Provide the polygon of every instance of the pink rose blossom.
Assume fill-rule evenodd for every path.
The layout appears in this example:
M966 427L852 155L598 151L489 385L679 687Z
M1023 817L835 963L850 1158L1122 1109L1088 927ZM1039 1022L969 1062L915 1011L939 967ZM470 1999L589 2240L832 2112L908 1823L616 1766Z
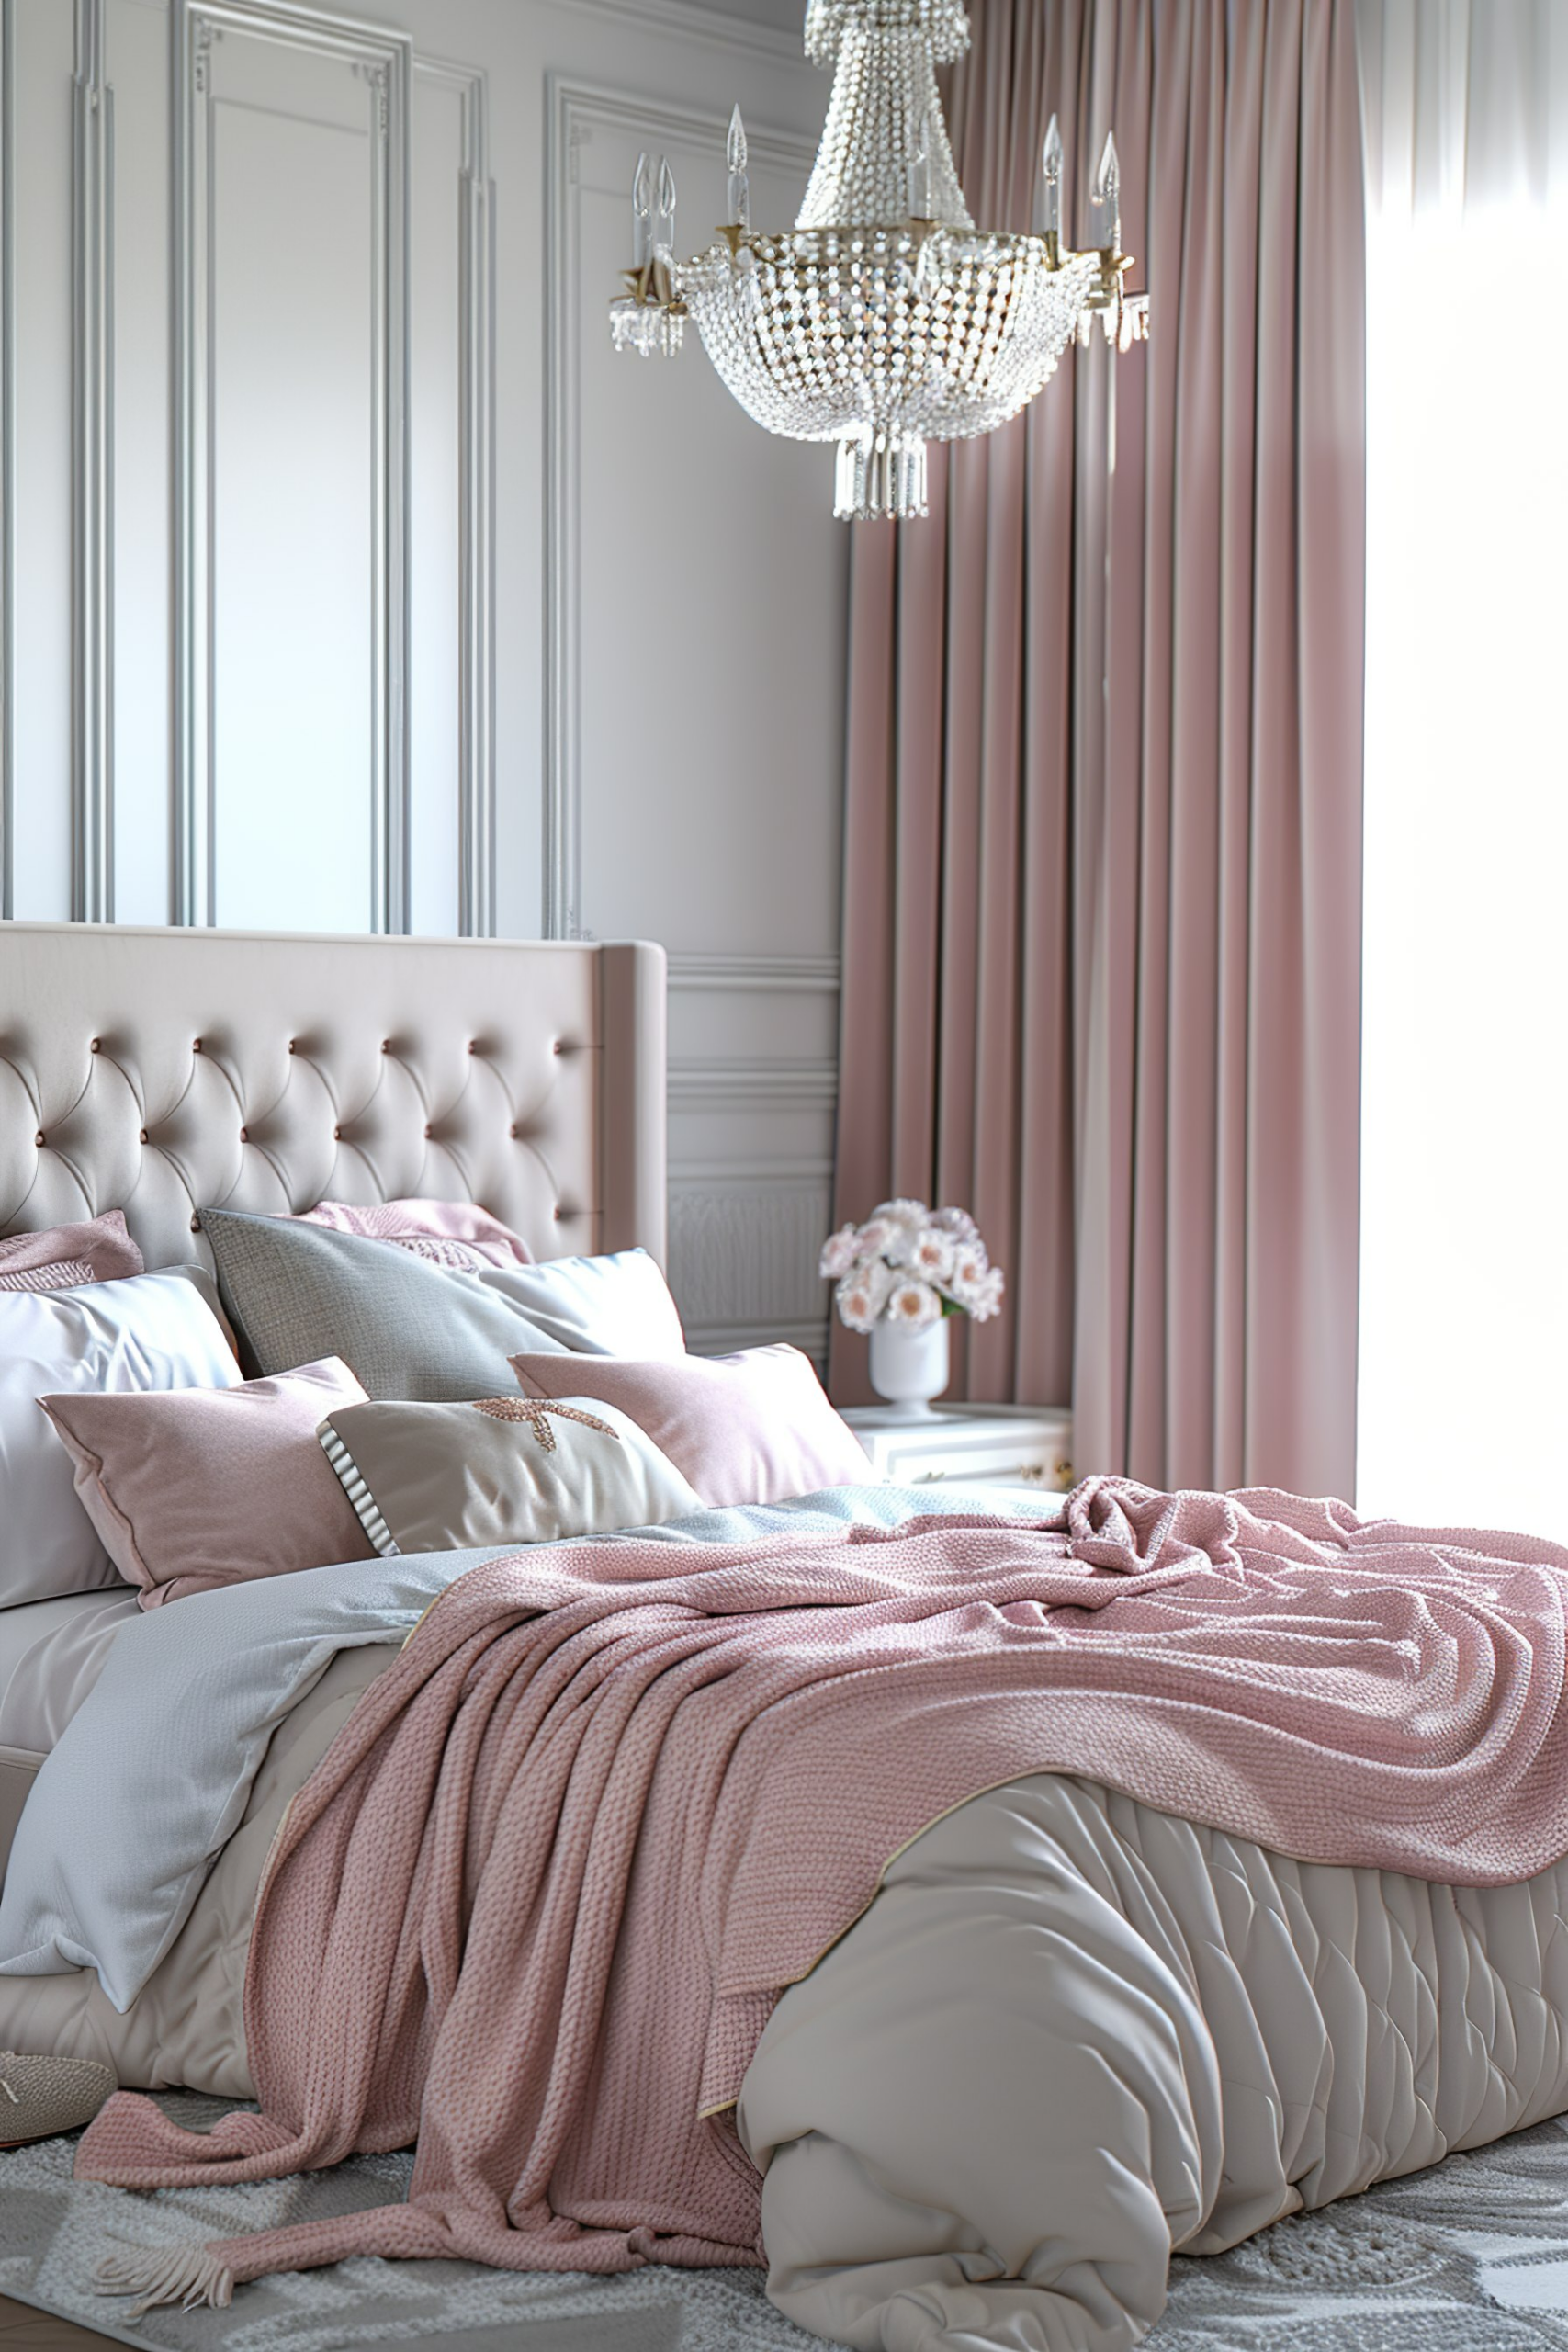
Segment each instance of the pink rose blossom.
M930 1212L925 1204L911 1199L900 1198L881 1204L874 1213L874 1217L912 1233L921 1230L930 1221Z
M967 1211L953 1206L944 1206L936 1211L930 1221L933 1227L954 1237L961 1241L978 1242L979 1235L974 1220Z
M879 1216L874 1216L860 1227L858 1240L858 1253L863 1258L880 1257L893 1237L894 1228L886 1220Z
M949 1236L934 1227L928 1227L915 1238L908 1253L908 1263L912 1271L929 1283L939 1285L945 1284L952 1275L954 1259L953 1243Z
M828 1238L822 1249L819 1269L822 1278L837 1280L850 1272L863 1253L859 1229L852 1224L848 1224Z
M847 1328L860 1332L869 1331L881 1314L893 1282L889 1270L876 1261L859 1267L840 1283L836 1295L839 1315Z
M1004 1281L1000 1270L992 1268L987 1270L978 1282L972 1285L964 1304L973 1319L982 1322L990 1319L999 1312L1003 1301Z
M952 1270L952 1283L959 1294L967 1294L984 1282L989 1270L987 1256L982 1245L976 1243L956 1252Z
M924 1328L936 1320L942 1310L941 1300L936 1291L923 1281L905 1280L896 1284L887 1300L886 1312L888 1320L908 1328Z

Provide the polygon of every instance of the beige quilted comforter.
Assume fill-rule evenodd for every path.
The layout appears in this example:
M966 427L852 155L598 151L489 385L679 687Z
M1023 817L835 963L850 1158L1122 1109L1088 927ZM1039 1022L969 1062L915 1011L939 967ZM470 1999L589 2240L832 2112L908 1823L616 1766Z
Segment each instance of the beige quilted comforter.
M763 2219L773 2300L809 2329L871 2352L1124 2352L1160 2312L1169 2252L1217 2252L1291 2211L1322 2204L1567 2109L1568 1864L1514 1888L1452 1890L1387 1873L1296 1864L1078 1781L1042 1775L980 1796L931 1827L894 1863L870 1912L777 2007L746 2077L737 2121L764 2175ZM265 1853L285 1809L389 1653L368 1648L342 1655L275 1736L243 1826L226 1848L177 1942L128 2016L116 2016L89 1973L0 1981L0 2045L107 2058L126 2084L249 2095L241 2002L250 1917Z

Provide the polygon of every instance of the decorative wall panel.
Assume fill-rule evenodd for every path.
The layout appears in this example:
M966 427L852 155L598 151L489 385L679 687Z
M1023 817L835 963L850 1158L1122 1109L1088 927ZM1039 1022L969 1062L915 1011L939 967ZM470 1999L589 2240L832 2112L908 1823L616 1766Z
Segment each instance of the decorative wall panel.
M12 786L8 846L13 914L62 919L71 915L74 889L73 815L75 771L75 561L77 533L72 495L76 453L73 345L74 239L72 209L72 145L80 28L73 9L54 0L14 0L10 10L12 81L6 220L10 236L13 351L8 420L16 451L8 533L14 551L13 594L10 605Z
M495 930L495 219L486 67L418 53L412 29L262 0L0 0L0 915L295 925L484 933ZM426 31L451 24L425 0L406 0Z
M256 0L175 0L175 120L176 567L176 883L181 920L244 925L270 920L277 841L313 850L293 876L291 920L307 928L407 929L409 796L408 396L408 119L412 47L405 37Z
M823 1364L827 1348L826 1286L816 1276L817 1259L830 1211L830 1170L817 1174L739 1175L728 1181L689 1182L671 1187L669 1274L685 1321L689 1346L702 1352L719 1352L788 1339Z
M671 957L670 1100L671 1280L694 1349L717 1353L774 1339L791 1339L822 1365L827 1354L829 1293L817 1275L818 1256L830 1220L837 1096L838 962L831 956L723 956L693 952Z
M414 931L457 930L483 937L495 932L495 190L490 175L489 96L483 74L416 55L410 139L410 310L414 322L455 322L457 333L410 335L411 762L409 915Z
M694 334L679 359L646 363L611 352L604 311L630 253L629 190L640 151L669 157L681 192L682 237L697 245L725 208L725 118L559 82L551 106L548 483L552 596L547 732L547 934L622 935L658 907L671 950L800 951L818 934L825 952L836 945L836 895L817 881L839 838L842 692L842 574L847 541L821 495L817 451L757 435L720 385ZM748 123L754 216L793 219L812 158L809 144ZM799 602L777 594L777 582L805 574L823 580L825 594Z
M111 297L112 427L107 485L110 502L106 526L111 554L109 726L111 868L114 920L129 923L165 923L172 913L172 778L174 696L172 692L173 534L171 127L173 117L168 9L141 0L102 0L104 70L113 106Z
M113 516L114 513L113 295L114 96L106 77L104 0L76 0L76 58L73 100L73 918L89 922L113 921Z
M15 567L14 560L15 445L15 288L14 120L15 49L14 0L0 0L0 920L10 917L13 910L14 658Z

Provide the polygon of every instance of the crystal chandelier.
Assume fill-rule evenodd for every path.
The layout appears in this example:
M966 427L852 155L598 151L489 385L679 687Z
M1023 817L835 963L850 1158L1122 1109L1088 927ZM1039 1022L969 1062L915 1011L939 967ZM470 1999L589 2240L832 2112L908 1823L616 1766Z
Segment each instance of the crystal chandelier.
M691 317L722 380L756 423L786 438L838 443L836 514L846 519L917 517L926 512L927 443L983 435L1015 416L1043 390L1074 336L1087 344L1096 315L1114 349L1147 335L1147 299L1125 292L1115 141L1108 136L1089 195L1090 237L1082 252L1065 247L1060 231L1064 151L1055 115L1046 139L1037 234L1022 235L976 230L957 179L934 73L966 51L970 32L962 0L808 0L806 54L836 74L821 144L795 231L755 231L751 225L745 133L738 107L728 131L728 222L708 250L683 263L675 254L676 187L668 161L640 158L633 192L634 264L610 317L616 349L673 357Z

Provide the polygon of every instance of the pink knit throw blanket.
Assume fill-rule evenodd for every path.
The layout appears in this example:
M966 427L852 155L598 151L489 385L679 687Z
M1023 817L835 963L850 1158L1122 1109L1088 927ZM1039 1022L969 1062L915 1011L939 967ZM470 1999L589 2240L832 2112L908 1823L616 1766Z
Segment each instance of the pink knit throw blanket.
M866 1906L892 1854L944 1811L987 1788L1044 1769L1077 1773L1296 1857L1475 1884L1522 1880L1568 1851L1568 1727L1562 1699L1568 1551L1517 1537L1413 1529L1271 1492L1170 1495L1098 1478L1038 1523L917 1519L897 1531L777 1538L738 1552L644 1541L525 1554L474 1568L446 1592L361 1704L286 1819L259 1897L245 1994L249 2053L262 2109L189 2136L142 2097L115 2097L81 2143L77 2175L140 2188L259 2180L419 2141L410 2202L218 2245L187 2277L109 2276L155 2296L226 2299L230 2282L360 2255L470 2257L504 2267L615 2271L651 2259L702 2265L759 2258L760 2185L726 2115L773 2004Z

